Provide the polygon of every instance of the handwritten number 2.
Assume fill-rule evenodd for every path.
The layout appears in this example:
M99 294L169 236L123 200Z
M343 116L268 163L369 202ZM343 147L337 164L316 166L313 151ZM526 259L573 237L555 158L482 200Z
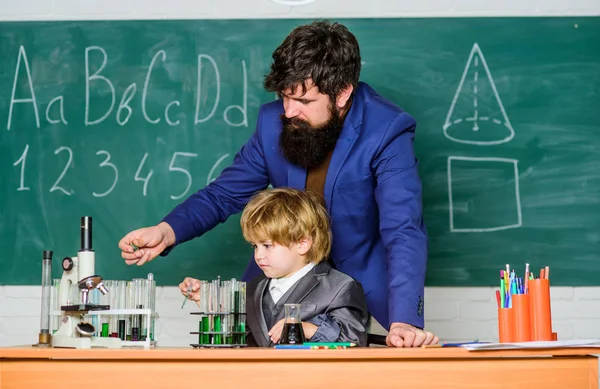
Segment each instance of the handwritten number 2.
M60 181L62 180L68 169L71 166L73 158L73 153L72 151L69 147L63 146L56 150L54 154L56 155L61 152L65 150L68 152L69 157L67 163L63 169L62 173L60 175L50 190L50 192L52 192L56 190L61 190L64 194L69 195L69 196L73 194L73 191L70 191L70 192L59 186Z

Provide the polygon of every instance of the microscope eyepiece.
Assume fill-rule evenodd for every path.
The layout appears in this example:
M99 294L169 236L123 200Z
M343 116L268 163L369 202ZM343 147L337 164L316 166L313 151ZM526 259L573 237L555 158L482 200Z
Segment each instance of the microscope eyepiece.
M88 216L82 216L81 219L81 243L80 241L81 246L80 251L93 251L92 240L92 217Z

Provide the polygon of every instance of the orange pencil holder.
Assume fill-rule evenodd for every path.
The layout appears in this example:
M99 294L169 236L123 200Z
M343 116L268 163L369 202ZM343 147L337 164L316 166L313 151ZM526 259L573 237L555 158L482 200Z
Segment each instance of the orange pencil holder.
M531 340L538 341L549 341L553 340L551 313L550 292L549 279L536 279L534 280L528 280L528 287L530 298L531 330Z
M498 308L498 320L499 342L503 343L514 342L516 341L516 336L517 332L516 327L516 317L514 308Z
M530 295L528 294L515 294L511 296L515 319L515 342L526 342L532 340L531 312Z

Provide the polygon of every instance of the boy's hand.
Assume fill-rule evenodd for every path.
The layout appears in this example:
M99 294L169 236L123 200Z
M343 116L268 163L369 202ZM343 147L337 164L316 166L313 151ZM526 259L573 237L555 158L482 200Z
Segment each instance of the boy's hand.
M285 323L285 319L282 319L276 323L271 329L268 334L272 342L276 344L280 341L281 336L283 328ZM302 322L302 326L303 330L306 340L310 340L314 335L317 331L318 327L311 323L306 322Z
M191 300L198 302L200 301L200 281L197 279L186 277L183 282L179 284L179 288L182 294L186 296Z
M279 342L285 321L285 319L281 319L272 327L268 333L272 342L276 344Z
M315 325L311 323L306 322L302 322L302 325L306 340L310 340L314 335L318 329L319 328Z

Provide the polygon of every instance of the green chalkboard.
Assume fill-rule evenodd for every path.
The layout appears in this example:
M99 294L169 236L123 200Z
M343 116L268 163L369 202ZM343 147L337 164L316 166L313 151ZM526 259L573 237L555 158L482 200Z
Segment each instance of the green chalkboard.
M242 238L237 215L202 237L177 248L169 257L158 259L143 267L126 267L116 244L128 230L156 223L187 195L209 183L231 160L254 129L259 106L275 98L261 87L273 51L293 27L310 20L187 21L33 22L0 23L0 280L0 284L40 284L42 249L54 250L56 259L76 254L79 247L79 218L85 215L93 217L97 273L108 279L127 279L153 272L160 285L176 285L184 276L238 278L252 253ZM424 213L430 237L427 286L495 285L501 268L507 263L522 269L527 261L535 268L551 265L553 285L598 285L600 279L600 18L462 18L458 19L360 19L342 20L359 38L364 63L361 79L412 114L418 122L416 148L424 190ZM59 260L54 260L53 277L60 277Z

